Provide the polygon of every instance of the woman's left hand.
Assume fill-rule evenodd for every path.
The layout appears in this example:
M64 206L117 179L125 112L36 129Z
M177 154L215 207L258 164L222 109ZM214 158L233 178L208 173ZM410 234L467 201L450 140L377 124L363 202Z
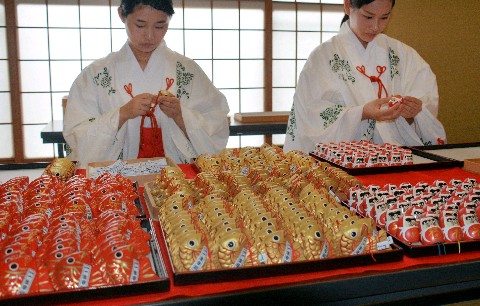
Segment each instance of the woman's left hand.
M175 97L165 96L160 96L158 100L158 104L161 110L169 117L173 119L177 118L182 116L181 108L179 99Z
M160 96L158 99L158 104L160 108L164 113L168 117L172 118L188 138L188 136L183 118L182 113L181 107L179 99L173 96Z
M402 109L401 116L405 118L409 123L412 123L416 115L422 111L422 102L421 100L414 97L408 96L404 96L403 98L402 105Z

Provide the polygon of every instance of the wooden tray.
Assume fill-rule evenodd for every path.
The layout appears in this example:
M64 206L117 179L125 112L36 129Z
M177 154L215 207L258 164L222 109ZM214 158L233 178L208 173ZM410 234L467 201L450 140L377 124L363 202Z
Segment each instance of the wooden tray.
M480 158L475 158L477 159L465 159L464 162L464 170L470 172L478 174L480 174Z
M288 121L289 116L290 112L283 112L277 111L275 112L257 112L235 113L234 115L234 119L240 122L245 123L251 123L272 122L279 122L284 123Z
M144 186L144 194L145 204L147 208L149 214L149 218L153 220L158 221L158 216L159 208L155 204L154 198L151 193L152 185L155 184L155 181L147 182Z
M125 176L133 182L137 182L140 187L142 187L148 182L155 180L158 173L153 173L149 174L145 174L133 176ZM169 157L156 157L152 158L144 158L127 160L125 161L127 164L131 164L149 161L159 160L166 159L166 165L178 167L178 165L172 161ZM95 168L104 167L111 165L117 161L106 161L104 162L93 162L88 164L86 171L87 177L91 177L91 168Z

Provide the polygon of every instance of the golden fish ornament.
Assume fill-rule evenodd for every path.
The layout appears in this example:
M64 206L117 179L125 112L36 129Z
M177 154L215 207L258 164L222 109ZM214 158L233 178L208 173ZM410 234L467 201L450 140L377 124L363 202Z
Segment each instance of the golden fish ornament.
M293 251L291 242L286 239L283 231L277 230L270 233L262 237L258 243L256 244L257 254L256 258L260 264L279 264L284 263L293 262Z
M206 270L211 268L210 256L208 248L205 241L205 237L198 231L191 231L186 234L177 236L175 239L175 247L171 250L174 267L180 271L195 271Z
M233 230L225 231L219 234L213 242L213 247L212 255L215 264L217 264L219 268L237 268L251 265L250 255L246 237L244 233L237 229Z
M53 176L58 178L63 181L67 181L75 174L76 168L76 163L66 158L56 158L44 169L44 174Z

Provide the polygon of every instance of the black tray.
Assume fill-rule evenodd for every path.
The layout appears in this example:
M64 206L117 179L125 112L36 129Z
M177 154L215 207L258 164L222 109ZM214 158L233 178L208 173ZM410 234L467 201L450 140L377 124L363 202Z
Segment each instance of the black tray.
M371 174L394 173L412 171L416 171L440 169L459 167L463 167L463 162L453 159L433 154L411 147L404 147L412 150L412 155L416 155L431 160L431 162L421 163L409 165L378 167L349 168L348 168L334 162L325 159L320 157L311 151L309 155L322 162L326 162L331 165L339 168L351 175L366 175Z
M405 242L401 240L395 235L393 235L387 231L387 233L393 240L395 245L403 249L405 255L412 258L419 257L434 256L438 256L458 253L476 251L480 250L480 240L464 241L460 241L460 243L455 243L451 242L447 243L442 243L431 245L423 245L419 243L415 244L410 244ZM342 202L342 204L348 207L347 202ZM357 214L366 218L366 217L357 212Z
M403 260L403 249L394 244L391 244L392 249L380 251L372 254L366 254L338 257L314 260L309 260L290 263L262 265L258 266L227 269L215 269L203 271L181 272L176 271L171 259L171 255L165 242L164 233L158 220L160 231L159 239L161 239L164 249L167 250L168 257L173 273L173 285L180 286L207 283L214 283L250 279L264 277L270 277L330 270L359 266L395 262Z
M394 236L392 236L394 243L403 249L406 256L414 258L417 257L434 256L438 256L451 254L455 254L480 250L480 241L462 241L459 243L443 243L435 245L418 245L408 244L400 240Z
M455 151L456 149L461 151L462 149L475 148L479 148L480 146L480 142L471 142L469 143L448 144L442 145L419 146L408 147L413 151L414 149L416 152L421 151L427 154L435 154L431 152L432 151L436 151L448 149L449 150ZM460 168L461 166L462 168L464 163L462 159L449 157L447 156L443 156L439 153L434 153L439 156L456 160L458 160L460 164ZM473 156L470 158L476 158L480 157L480 155Z
M0 298L0 304L29 305L37 305L44 304L44 305L85 301L142 294L154 292L165 292L170 290L170 282L164 262L162 258L156 232L151 219L140 219L141 225L145 230L151 234L150 246L155 270L160 279L153 281L141 282L129 284L87 288L58 291L54 291L45 293L11 296Z

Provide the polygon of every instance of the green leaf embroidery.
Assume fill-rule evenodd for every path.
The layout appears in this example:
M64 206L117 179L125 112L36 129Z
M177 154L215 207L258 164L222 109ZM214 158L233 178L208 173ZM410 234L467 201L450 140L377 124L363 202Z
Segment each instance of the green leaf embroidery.
M397 56L392 48L389 48L389 53L390 71L390 76L393 81L394 75L399 75L398 65L400 61L400 58Z
M346 82L349 81L353 84L355 83L355 78L352 73L352 70L348 61L349 60L344 60L340 58L338 54L334 54L334 59L329 61L329 63L333 72L338 74L339 79L340 79Z
M107 68L108 67L104 67L103 71L97 74L94 78L94 83L98 86L108 89L108 95L117 91L111 86L112 82L112 78Z
M320 116L323 120L323 124L324 128L326 128L332 124L338 119L338 115L341 113L344 108L345 107L340 105L336 105L331 107L330 107L320 113Z
M294 107L294 104L293 102L289 118L286 134L290 136L292 141L295 141L296 122Z
M421 138L420 138L422 143L427 146L434 144L433 143L432 141L425 141Z
M186 72L185 66L181 65L183 64L179 62L178 61L176 65L177 85L177 98L181 99L180 98L185 95L188 99L190 94L185 88L190 82L193 78L194 76L191 72Z
M376 120L370 119L368 119L368 126L366 131L363 135L364 140L373 141L374 132L376 125Z

